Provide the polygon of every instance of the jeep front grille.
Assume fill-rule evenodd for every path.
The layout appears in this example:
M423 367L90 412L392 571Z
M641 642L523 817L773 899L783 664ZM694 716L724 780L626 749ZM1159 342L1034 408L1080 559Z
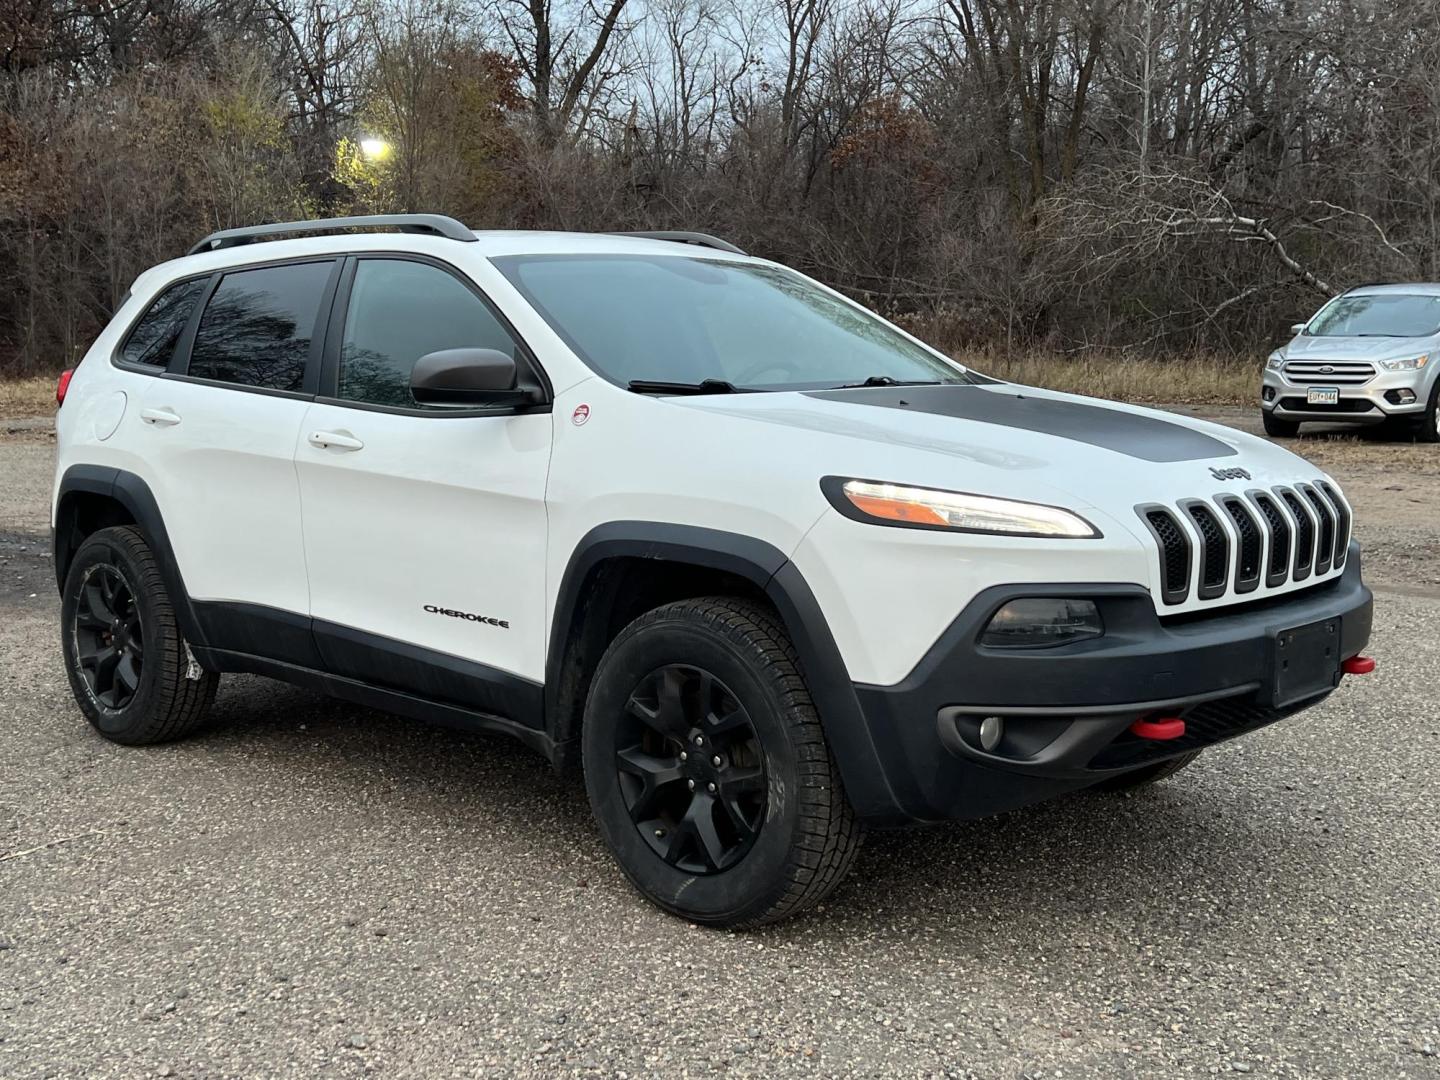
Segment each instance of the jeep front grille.
M1314 521L1293 490L1285 489L1276 489L1296 523L1296 547L1292 577L1297 582L1306 579L1310 575L1314 554Z
M1161 599L1166 606L1175 606L1194 600L1206 602L1279 588L1284 585L1332 575L1344 567L1352 520L1350 509L1334 486L1323 480L1286 487L1221 495L1212 500L1198 498L1181 500L1173 506L1146 503L1135 508L1158 546Z
M1357 386L1365 384L1375 376L1376 370L1372 363L1361 361L1291 360L1284 364L1284 374L1291 383L1304 386Z
M1254 516L1240 498L1232 496L1220 499L1220 504L1231 517L1239 542L1237 546L1234 573L1234 588L1237 593L1251 592L1259 586L1261 573L1262 534Z
M1252 497L1255 504L1260 510L1266 525L1270 542L1266 586L1272 588L1284 583L1288 576L1291 554L1291 544L1292 530L1288 520L1276 504L1272 496L1258 491Z
M1227 570L1229 539L1219 520L1206 504L1196 501L1185 504L1185 508L1201 537L1201 562L1197 594L1200 599L1212 599L1224 593L1228 575Z

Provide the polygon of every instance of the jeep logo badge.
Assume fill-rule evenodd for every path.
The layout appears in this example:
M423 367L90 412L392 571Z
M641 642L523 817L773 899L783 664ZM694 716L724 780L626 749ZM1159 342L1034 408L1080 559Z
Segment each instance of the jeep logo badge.
M1210 467L1210 471L1216 480L1229 480L1238 479L1251 480L1251 474L1245 469L1236 467L1230 468L1224 468Z

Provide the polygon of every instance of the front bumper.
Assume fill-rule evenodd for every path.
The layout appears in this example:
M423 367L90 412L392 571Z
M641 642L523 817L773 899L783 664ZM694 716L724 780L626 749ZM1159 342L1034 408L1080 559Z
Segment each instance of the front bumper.
M1252 731L1319 702L1339 683L1341 662L1361 652L1371 636L1372 596L1361 580L1358 547L1353 544L1342 576L1304 591L1200 616L1158 617L1149 593L1138 585L1004 585L986 590L970 603L905 680L893 686L856 685L855 689L879 773L852 795L864 814L878 824L982 817L1091 785L1101 779ZM1062 596L1091 598L1100 609L1107 630L1101 638L1050 650L998 650L977 644L981 630L1001 604L1023 596ZM1308 653L1328 649L1317 665L1335 674L1322 687L1310 684L1299 699L1278 669L1276 638L1283 631L1319 624L1318 640L1298 643ZM1136 720L1158 715L1184 717L1187 731L1180 738L1163 741L1135 737L1129 729ZM1002 718L1005 736L988 751L980 746L979 725L990 715Z
M1380 424L1393 417L1417 416L1423 413L1427 406L1429 386L1424 372L1380 372L1363 385L1338 385L1339 402L1329 405L1311 405L1305 400L1311 384L1293 382L1281 372L1266 368L1262 377L1261 407L1279 420L1366 424ZM1404 390L1414 395L1408 403L1402 399Z

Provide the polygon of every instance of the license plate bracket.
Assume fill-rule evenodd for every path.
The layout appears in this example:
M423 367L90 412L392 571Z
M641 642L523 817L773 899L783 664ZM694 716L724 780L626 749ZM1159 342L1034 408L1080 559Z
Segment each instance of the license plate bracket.
M1275 634L1272 644L1272 673L1271 704L1280 709L1334 689L1341 679L1341 619L1337 616L1313 623L1282 630Z
M1334 405L1339 403L1339 389L1335 387L1312 387L1307 390L1306 404Z

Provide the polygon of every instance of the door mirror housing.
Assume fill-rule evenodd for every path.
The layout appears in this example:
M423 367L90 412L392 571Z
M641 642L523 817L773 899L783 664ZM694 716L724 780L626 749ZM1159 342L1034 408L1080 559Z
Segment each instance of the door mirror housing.
M1297 336L1303 333L1307 324L1302 322L1290 325L1290 333L1292 337Z
M474 406L517 405L532 401L532 393L518 386L518 365L513 357L497 350L484 348L457 348L427 353L415 363L410 375L410 390L417 403L425 405Z

